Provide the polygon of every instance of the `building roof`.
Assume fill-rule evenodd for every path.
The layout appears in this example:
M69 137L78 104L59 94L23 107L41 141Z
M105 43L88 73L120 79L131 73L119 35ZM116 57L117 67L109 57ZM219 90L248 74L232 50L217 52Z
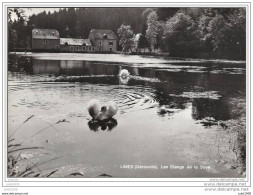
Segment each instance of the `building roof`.
M38 29L36 28L32 30L32 38L39 39L59 39L60 37L59 32L57 30L53 29Z
M90 34L93 34L94 38L97 39L117 39L117 37L113 31L109 30L93 29L90 31Z
M67 45L65 44L69 45L73 45L80 46L84 45L86 46L90 46L92 45L89 39L81 39L65 38L60 38L60 45Z

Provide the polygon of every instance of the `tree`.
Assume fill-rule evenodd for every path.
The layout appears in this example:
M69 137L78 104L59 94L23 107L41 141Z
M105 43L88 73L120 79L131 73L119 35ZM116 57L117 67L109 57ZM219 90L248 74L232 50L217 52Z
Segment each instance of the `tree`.
M13 29L9 31L8 43L9 51L15 51L16 46L18 41L18 38L16 30Z
M25 28L23 27L27 25L25 12L23 9L19 8L8 8L8 51L14 51L17 46L19 41L21 40L20 38L21 33L23 32ZM12 14L15 14L17 18L17 22L16 19L14 22L12 19ZM18 27L18 30L17 30L14 28L15 26Z
M173 15L177 12L178 12L179 8L178 8L161 7L157 8L157 13L159 20L164 21L165 21L170 18L174 16Z
M118 32L120 39L119 43L122 47L122 51L126 52L129 51L131 52L133 47L134 47L134 36L133 31L129 25L126 26L122 24L118 30L117 32Z
M31 37L31 31L33 27L40 28L56 29L60 32L60 37L83 38L87 38L91 29L109 29L116 33L121 24L125 25L128 24L132 27L128 31L128 37L122 45L124 44L124 51L131 51L134 44L134 34L142 33L138 45L141 49L143 40L146 49L148 39L148 44L152 43L152 49L160 47L163 51L169 51L171 56L206 57L213 57L245 59L246 47L246 10L243 8L90 8L80 7L82 8L63 8L58 11L50 12L43 12L29 16L28 26L24 27L26 19L24 11L20 8L12 8L8 9L8 30L10 48L14 49L14 43L16 48L26 48L27 37ZM17 20L12 22L13 14L17 16Z
M190 16L183 14L185 13L178 13L173 16L173 17L166 21L166 23L164 29L164 42L166 46L166 48L171 54L176 55L184 54L188 54L192 52L197 48L198 44L195 44L198 42L198 38L195 31L196 30L196 26L194 22Z
M8 23L11 24L13 22L11 16L12 18L12 14L15 14L17 16L18 20L19 21L23 23L26 21L26 17L25 12L23 9L19 8L8 8Z
M149 43L147 39L144 35L140 34L137 47L139 49L144 49L144 53L145 51L145 49L150 47Z
M228 30L227 28L229 24L226 23L223 16L218 14L218 15L213 18L212 19L209 23L208 26L208 32L206 35L207 37L211 37L212 40L211 41L213 45L213 49L214 51L218 51L219 55L220 58L221 54L221 50L225 49L229 37L225 35L229 33L225 32Z
M239 51L240 57L245 58L246 58L246 12L245 8L238 8L240 9L236 9L233 14L230 15L228 19L231 23L231 25L232 43L235 48L235 52Z
M155 13L154 11L150 13L147 18L147 25L146 36L151 46L152 51L153 50L157 42L156 37L157 39L158 29L158 17L156 13L156 11Z
M155 48L159 48L163 50L164 50L164 42L163 37L165 26L165 22L163 21L158 21L158 30L156 38L156 43Z
M212 44L212 48L213 52L217 53L219 57L230 55L235 55L241 58L245 58L246 42L246 11L242 7L238 9L233 9L229 10L223 9L213 9L215 10L210 9L206 10L205 14L200 19L199 25L202 38L205 42L209 42Z

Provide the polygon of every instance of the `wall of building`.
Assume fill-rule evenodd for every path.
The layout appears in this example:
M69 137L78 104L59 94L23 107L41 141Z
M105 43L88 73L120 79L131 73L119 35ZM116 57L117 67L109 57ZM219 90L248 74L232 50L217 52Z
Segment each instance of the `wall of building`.
M79 46L73 45L61 45L60 48L61 51L72 52L95 52L95 47L91 46L83 46L77 45Z
M32 49L35 50L59 50L60 48L60 39L32 39Z
M117 40L102 39L98 39L94 41L95 45L95 51L98 52L116 52L117 50ZM112 42L112 45L109 45L109 42ZM100 43L101 41L101 45ZM111 51L110 49L111 47Z
M117 50L117 40L101 39L93 40L94 45L95 43L95 47L93 46L88 46L64 45L60 45L60 39L32 39L32 49L35 50L56 50L70 52L116 52ZM109 45L109 42L112 42L112 45ZM101 46L100 44L101 41ZM78 50L77 48L78 46Z

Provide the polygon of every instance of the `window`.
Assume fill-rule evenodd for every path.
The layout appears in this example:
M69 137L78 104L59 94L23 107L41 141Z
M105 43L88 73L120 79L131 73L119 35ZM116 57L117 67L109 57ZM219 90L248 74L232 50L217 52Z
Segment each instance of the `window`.
M84 45L83 47L83 51L87 50L86 49Z
M113 46L111 45L113 45L113 41L109 41L109 45Z
M56 49L59 50L59 45L56 45Z
M76 45L76 51L80 50L79 49L78 45L77 47Z
M48 42L48 40L44 39L44 44L47 44Z
M110 52L112 52L112 48L110 48Z
M99 44L102 45L102 41L100 41Z
M91 50L91 47L89 47L89 50Z
M93 46L93 51L95 51L95 48Z
M72 45L70 48L71 51L74 51L74 47Z

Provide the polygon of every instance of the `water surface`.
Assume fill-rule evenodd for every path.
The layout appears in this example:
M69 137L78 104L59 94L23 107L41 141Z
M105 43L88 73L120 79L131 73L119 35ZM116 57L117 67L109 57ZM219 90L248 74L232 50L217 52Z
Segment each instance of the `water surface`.
M220 130L218 121L225 121L233 118L229 102L230 98L236 97L240 94L245 93L246 77L246 68L244 62L157 58L134 56L89 54L21 54L10 56L8 70L8 134L24 147L44 147L36 150L22 150L21 154L29 157L31 162L41 162L55 158L60 158L40 165L40 171L45 172L57 169L52 177L64 177L77 172L86 177L110 176L119 177L238 177L238 172L225 163L220 163L222 158L219 148L224 147L217 137L225 135ZM118 113L109 123L99 123L93 124L86 108L89 101L94 98L98 99L103 104L112 100L116 102L119 108ZM127 69L131 75L128 79L118 78L118 72L123 69ZM215 126L202 123L205 118L210 118L215 121ZM187 169L187 166L195 166L195 169ZM28 117L32 117L24 123Z

